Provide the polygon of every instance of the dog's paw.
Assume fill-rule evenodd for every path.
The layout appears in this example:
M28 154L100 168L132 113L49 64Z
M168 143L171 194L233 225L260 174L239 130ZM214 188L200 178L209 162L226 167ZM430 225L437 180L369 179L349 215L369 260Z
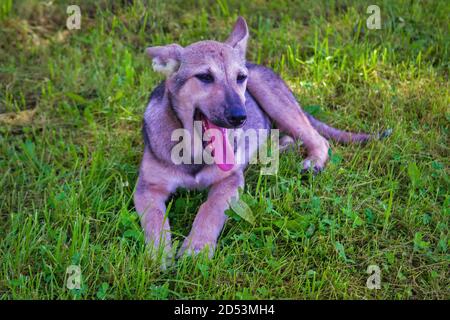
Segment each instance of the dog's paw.
M306 158L303 162L303 169L301 170L301 174L306 174L311 171L315 175L319 173L324 170L325 164L321 164L317 162L317 160L309 158Z
M162 271L165 271L169 266L173 264L174 260L174 250L170 242L166 242L166 240L160 242L156 242L152 240L147 240L146 242L148 250L150 257L154 262L159 263Z
M150 221L146 223L144 230L145 232L145 240L152 260L156 261L161 263L161 269L165 270L173 261L174 254L171 241L171 235L168 224L164 225L163 230L161 228L156 226L159 224L153 223L155 221Z
M188 236L184 241L177 255L178 259L182 256L194 256L204 252L205 252L210 260L213 257L216 245L216 240L208 240L204 238Z
M330 146L328 141L320 135L316 142L316 146L308 151L308 157L304 160L302 173L312 170L314 174L320 173L324 169L329 157L329 150Z
M306 158L303 162L303 166L302 173L307 173L311 170L313 174L317 174L324 170L326 163L328 159L328 152L326 155L314 156L311 155Z

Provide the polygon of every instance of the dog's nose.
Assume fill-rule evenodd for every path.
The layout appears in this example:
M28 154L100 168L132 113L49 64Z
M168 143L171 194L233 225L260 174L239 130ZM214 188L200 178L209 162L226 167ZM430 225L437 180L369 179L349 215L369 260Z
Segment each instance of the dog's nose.
M235 126L239 126L243 124L246 120L247 117L245 109L241 107L230 107L232 108L227 108L225 114L227 120L231 125Z

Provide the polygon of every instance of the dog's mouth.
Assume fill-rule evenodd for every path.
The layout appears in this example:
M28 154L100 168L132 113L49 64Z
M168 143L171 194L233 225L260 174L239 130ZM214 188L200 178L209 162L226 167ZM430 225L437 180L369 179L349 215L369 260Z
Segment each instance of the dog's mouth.
M196 109L194 115L194 121L201 121L202 125L202 131L203 147L210 150L215 163L220 169L224 171L228 171L232 169L235 164L234 149L232 145L229 140L227 128L219 126L215 124L198 109Z

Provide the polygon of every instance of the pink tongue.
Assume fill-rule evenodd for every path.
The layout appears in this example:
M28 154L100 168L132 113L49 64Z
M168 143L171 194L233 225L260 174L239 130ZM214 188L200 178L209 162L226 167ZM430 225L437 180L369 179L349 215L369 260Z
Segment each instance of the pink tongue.
M215 129L221 131L217 138L220 139L221 137L221 143L218 139L216 143L216 135L212 135L211 141L209 142L212 146L212 154L215 162L219 168L223 171L229 171L234 167L235 163L234 151L228 139L227 133L227 129L219 127L215 125L208 120L205 120L206 124L206 129Z

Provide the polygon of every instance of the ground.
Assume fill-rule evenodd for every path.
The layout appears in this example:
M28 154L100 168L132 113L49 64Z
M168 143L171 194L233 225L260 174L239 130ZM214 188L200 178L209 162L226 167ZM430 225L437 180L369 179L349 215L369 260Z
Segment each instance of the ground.
M49 2L5 0L0 7L0 297L4 299L121 299L243 299L247 298L266 299L449 299L449 137L449 1L444 1L261 1L130 1L77 1L82 13L81 30L66 29L68 1ZM143 144L140 125L150 91L162 80L143 51L149 46L175 42L185 45L203 39L225 40L238 14L246 18L250 28L248 60L272 67L286 80L305 109L338 128L375 132L392 127L391 137L362 146L344 146L331 143L331 159L325 171L317 176L301 174L302 153L290 152L282 156L278 176L261 176L257 164L246 171L246 184L242 197L256 218L253 225L231 212L212 261L203 256L179 260L165 270L148 255L132 200ZM180 246L206 193L179 191L168 203L172 229ZM381 12L380 30L366 27L368 5L377 4ZM367 288L368 268L373 265L380 269L380 290ZM80 289L68 289L68 284L79 266L81 274Z

